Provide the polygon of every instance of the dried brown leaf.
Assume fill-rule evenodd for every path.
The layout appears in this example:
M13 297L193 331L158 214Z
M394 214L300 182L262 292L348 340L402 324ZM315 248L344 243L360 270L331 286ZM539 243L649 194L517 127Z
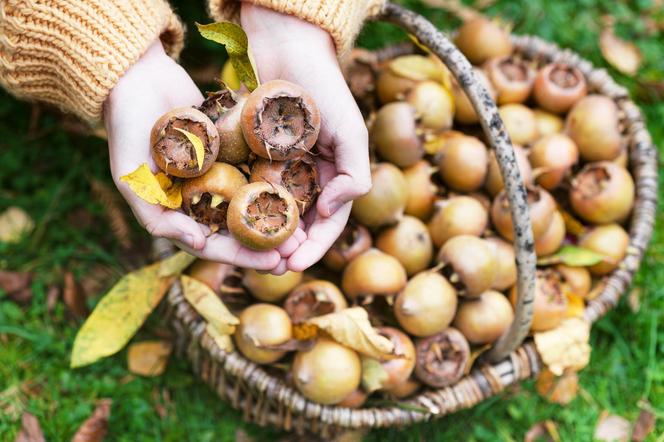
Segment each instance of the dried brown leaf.
M255 440L253 437L249 436L247 432L243 429L239 427L236 431L235 436L235 442L255 442Z
M4 291L9 297L10 299L19 304L24 305L28 304L32 298L32 291L30 285L32 278L32 274L27 272L0 271L0 290Z
M547 441L552 442L560 442L560 437L555 422L549 420L544 421L536 423L530 428L524 437L524 442L534 442L543 438Z
M642 61L642 55L639 49L634 43L623 40L615 35L613 28L609 27L602 31L599 38L599 46L602 54L606 61L618 70L630 76L635 74L638 70Z
M22 426L20 431L15 440L15 442L44 442L45 440L39 422L35 416L29 413L25 412L22 417Z
M545 369L538 376L536 384L536 388L539 394L550 402L557 403L561 405L566 405L572 401L576 396L579 390L578 376L576 372L568 370L561 376L555 376L550 370Z
M638 287L634 287L629 293L627 298L628 300L628 304L633 313L638 313L640 309L640 299L641 289Z
M128 368L130 372L141 376L152 377L161 375L165 371L169 357L172 351L172 345L167 341L143 341L129 345L127 357L128 361Z
M46 296L47 312L51 313L55 308L60 297L60 288L56 286L51 286L48 290Z
M600 416L594 433L594 439L601 441L612 442L627 442L630 438L630 434L631 426L629 421L620 416L610 414L606 411L603 411Z
M590 324L586 321L582 319L574 317L565 319L558 328L544 332L535 333L534 338L535 344L544 362L553 373L559 376L563 374L566 369L571 369L577 371L585 367L589 361L591 348L589 344L590 330Z
M634 425L632 432L632 441L637 442L641 442L645 440L649 434L653 431L655 427L655 423L656 419L654 413L649 409L644 408L641 411ZM649 406L649 404L645 403Z
M72 439L72 442L101 442L106 436L108 428L108 420L110 416L110 408L112 403L111 399L102 399L93 413L80 427Z
M92 193L95 198L103 207L105 216L109 225L111 232L122 248L126 250L131 249L132 245L131 236L131 230L127 221L126 213L116 191L112 189L106 184L95 178L90 178L90 184Z
M108 289L111 283L120 276L109 266L102 264L97 264L86 272L80 281L80 286L87 297L95 297L101 294Z
M19 242L23 237L31 232L34 228L35 224L29 214L19 207L10 207L0 214L0 242L13 243Z
M89 312L86 303L85 294L71 272L67 271L64 275L63 290L63 300L72 316L77 319L82 319L86 318Z

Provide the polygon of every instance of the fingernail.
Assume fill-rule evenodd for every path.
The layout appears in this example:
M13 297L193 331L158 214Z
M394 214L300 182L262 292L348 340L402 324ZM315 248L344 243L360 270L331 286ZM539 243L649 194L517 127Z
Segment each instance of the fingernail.
M195 244L195 238L190 234L186 234L183 240L186 245L193 249L196 249Z

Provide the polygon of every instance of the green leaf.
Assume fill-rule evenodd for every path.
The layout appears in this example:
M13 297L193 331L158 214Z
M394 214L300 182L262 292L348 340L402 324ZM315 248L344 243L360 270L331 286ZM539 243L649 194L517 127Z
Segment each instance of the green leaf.
M367 357L362 357L362 386L365 391L369 393L379 390L383 387L384 383L388 380L389 376L387 372L379 361L375 359Z
M243 29L239 26L233 23L227 22L219 22L204 25L197 23L197 27L201 35L205 38L225 46L231 63L235 72L242 83L251 91L257 88L259 84L254 63L250 53L248 39Z
M542 266L547 265L563 264L575 267L582 267L595 265L608 259L603 255L588 249L576 246L566 245L561 248L558 252L553 255L539 259L537 264Z
M205 153L205 149L202 140L196 135L190 132L183 129L174 127L174 129L184 134L189 141L193 145L196 155L197 163L199 171L201 170L203 166Z

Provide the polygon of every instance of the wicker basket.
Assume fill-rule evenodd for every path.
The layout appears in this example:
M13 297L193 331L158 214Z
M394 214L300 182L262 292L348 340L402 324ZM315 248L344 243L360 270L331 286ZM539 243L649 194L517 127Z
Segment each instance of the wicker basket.
M191 362L194 372L235 408L243 411L245 420L262 425L270 424L286 430L318 433L324 436L346 429L402 426L437 418L474 405L500 392L511 384L535 376L541 368L541 360L532 342L525 341L531 322L535 267L536 263L525 192L516 163L513 150L494 103L476 80L468 61L432 24L422 17L388 2L382 14L382 19L397 24L415 36L443 60L469 96L479 114L485 135L496 152L506 186L516 227L515 247L518 267L518 298L515 319L511 329L493 346L487 357L475 365L472 371L453 386L437 389L427 389L404 402L415 407L381 407L354 409L320 405L307 400L281 378L273 375L236 352L224 353L205 331L205 322L184 299L179 282L172 287L167 297L173 325L177 331L179 349ZM615 84L606 71L597 69L574 53L534 37L513 36L515 51L526 58L540 62L563 61L579 68L588 81L589 90L611 97L618 105L630 155L630 167L636 183L636 201L629 230L630 244L626 258L608 279L601 294L588 303L583 315L592 323L616 305L639 266L653 229L657 194L657 155L638 108L630 101L626 90Z

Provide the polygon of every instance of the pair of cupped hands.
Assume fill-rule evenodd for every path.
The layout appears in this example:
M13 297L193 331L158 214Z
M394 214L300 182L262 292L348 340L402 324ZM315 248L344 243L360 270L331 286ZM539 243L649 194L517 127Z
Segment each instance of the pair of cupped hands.
M229 235L222 233L212 234L207 226L198 223L183 213L147 203L134 194L119 178L147 162L156 172L156 167L151 158L149 139L151 127L160 116L176 107L198 105L205 99L188 74L166 54L160 42L156 41L117 83L105 104L104 114L108 137L112 177L139 222L151 235L170 239L182 249L200 258L280 274L288 270L301 272L315 263L323 256L343 230L351 211L352 200L369 191L371 184L368 150L368 135L362 116L346 84L337 60L333 41L326 31L300 19L247 3L242 3L241 24L247 34L261 81L283 79L300 85L312 95L320 109L322 124L317 146L320 153L317 159L322 190L315 209L309 211L294 234L276 250L254 251L246 248Z

